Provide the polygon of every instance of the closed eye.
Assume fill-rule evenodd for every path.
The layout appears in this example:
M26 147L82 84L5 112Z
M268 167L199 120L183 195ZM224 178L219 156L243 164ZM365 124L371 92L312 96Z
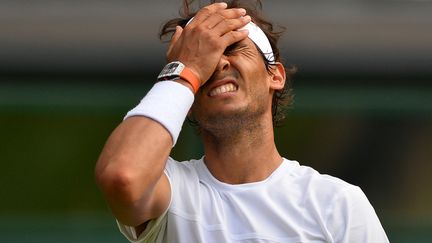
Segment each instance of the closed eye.
M240 44L238 41L237 43L235 43L229 46L225 49L224 55L228 56L231 55L232 55L241 50L247 47L248 46L244 44Z

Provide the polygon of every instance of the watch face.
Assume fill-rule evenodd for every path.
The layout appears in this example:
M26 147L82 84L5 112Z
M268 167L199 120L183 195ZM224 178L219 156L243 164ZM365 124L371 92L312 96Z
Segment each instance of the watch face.
M184 66L182 63L178 62L171 62L165 66L161 72L158 77L158 79L165 79L174 77L179 76L184 67Z
M164 75L165 74L174 73L176 69L179 65L178 63L169 63L166 67Z

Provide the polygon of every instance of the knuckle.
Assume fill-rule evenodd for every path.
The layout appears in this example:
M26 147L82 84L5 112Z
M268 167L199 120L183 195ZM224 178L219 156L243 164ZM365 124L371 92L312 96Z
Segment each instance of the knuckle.
M211 10L210 6L207 6L203 8L200 10L201 13L209 15L212 11Z
M205 36L207 37L206 39L213 45L217 45L219 41L217 37L213 35L209 35Z
M215 38L213 42L212 41L214 48L218 49L223 48L224 48L225 44L222 40L221 42L221 39L217 38L217 39Z
M219 13L219 12L214 15L218 16L221 21L225 20L227 18L222 14L224 13Z
M208 28L201 24L201 25L196 26L196 28L194 30L198 32L206 32L204 31L208 29Z
M235 42L238 38L238 32L236 31L232 31L227 34L227 38L229 42Z
M218 42L216 47L218 48L216 49L221 49L225 50L227 46L226 44L220 41Z
M240 17L244 12L241 11L243 10L232 8L231 9L227 9L224 13L224 16L232 18Z
M225 25L230 29L236 29L238 25L237 25L236 21L225 20Z
M192 30L192 26L190 25L186 25L183 30L183 31L188 32Z

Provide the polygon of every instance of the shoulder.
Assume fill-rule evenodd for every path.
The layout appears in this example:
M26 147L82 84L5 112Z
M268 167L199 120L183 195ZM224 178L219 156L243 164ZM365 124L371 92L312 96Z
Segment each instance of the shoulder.
M303 199L305 204L312 204L316 207L317 206L321 207L323 211L328 210L332 210L336 205L341 206L343 205L338 205L344 202L345 206L349 207L359 203L360 202L369 204L369 202L361 189L357 186L351 184L339 178L326 174L322 174L310 167L301 165L295 161L287 161L291 164L289 172L292 178L292 182L294 186L299 188L304 194L304 198Z
M199 172L198 167L202 160L192 160L179 162L169 157L166 164L165 169L165 173L169 181L173 193L184 193L192 190L196 188L199 184Z
M196 175L197 171L197 167L201 160L196 160L194 159L186 161L177 161L170 157L169 157L166 164L165 171L169 178L178 175L183 175L181 176L188 175Z
M322 222L325 231L337 242L389 242L374 209L365 194L359 187L333 176L322 174L310 167L298 165L298 162L291 161L292 164L290 173L293 179L294 184L303 190L302 205L315 212L315 216Z
M287 168L287 172L290 177L290 183L297 187L304 192L310 197L318 199L321 201L327 202L332 200L341 194L348 193L359 190L359 188L343 180L333 176L325 174L320 173L314 169L308 166L300 165L298 161L284 160L288 164Z

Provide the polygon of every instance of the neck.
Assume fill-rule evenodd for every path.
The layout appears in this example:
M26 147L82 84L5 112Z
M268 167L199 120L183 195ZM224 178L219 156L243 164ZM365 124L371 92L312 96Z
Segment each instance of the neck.
M261 181L267 178L282 163L282 159L277 150L274 141L273 129L270 116L270 121L256 122L235 127L231 129L225 128L218 131L211 131L202 130L201 133L204 142L205 156L205 162L212 175L220 181L231 184L240 184Z

